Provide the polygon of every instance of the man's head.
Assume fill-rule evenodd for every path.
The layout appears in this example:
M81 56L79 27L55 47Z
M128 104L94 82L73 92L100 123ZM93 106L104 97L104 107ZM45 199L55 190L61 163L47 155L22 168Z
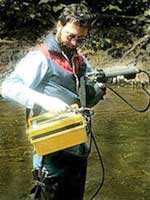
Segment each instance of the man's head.
M89 30L94 19L95 15L93 15L89 7L88 7L84 4L72 4L70 5L65 7L65 8L60 16L58 21L57 26L56 38L60 44L68 48L68 49L72 49L76 48L84 42L87 36Z

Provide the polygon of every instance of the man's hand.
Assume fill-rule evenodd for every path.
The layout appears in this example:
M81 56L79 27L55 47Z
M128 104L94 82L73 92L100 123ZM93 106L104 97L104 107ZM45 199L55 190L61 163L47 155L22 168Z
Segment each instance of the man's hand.
M46 110L51 112L54 113L60 113L65 111L71 108L70 107L70 106L61 100L55 97L53 97L45 95L41 95L40 98L39 100L38 98L38 102L35 102L39 105Z
M102 96L104 96L106 93L106 88L105 84L101 83L97 83L99 87L102 91ZM101 98L103 99L103 97Z

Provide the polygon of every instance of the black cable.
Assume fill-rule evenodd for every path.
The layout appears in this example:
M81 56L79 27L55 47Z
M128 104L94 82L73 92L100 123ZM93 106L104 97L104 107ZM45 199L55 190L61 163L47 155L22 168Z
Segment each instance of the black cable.
M95 197L100 191L104 183L105 177L105 170L103 161L100 150L98 146L94 135L91 129L91 134L92 140L94 143L98 156L100 162L101 170L101 177L102 177L100 181L100 185L98 187L96 191L92 196L90 199L91 200L93 200Z
M87 129L88 127L87 132L89 133L90 139L89 149L88 154L91 152L92 142L94 143L98 156L100 163L101 168L100 169L101 173L101 177L103 178L100 179L100 183L96 191L92 196L90 199L91 200L93 200L95 197L100 191L104 183L105 176L105 172L104 165L100 150L98 146L94 135L92 129L92 122L91 115L95 114L94 113L94 111L89 108L84 107L80 107L82 108L78 109L78 112L82 113L85 118L87 122Z
M107 86L107 88L113 92L115 94L121 99L130 107L134 110L138 112L145 112L149 109L150 105L150 93L146 90L144 86L146 85L142 84L142 89L144 90L148 97L148 102L146 106L144 107L146 108L140 109L134 106L130 103L123 97L117 92L113 89L111 87ZM149 82L150 84L150 77L149 73L143 70L140 70L140 73L144 73L148 76Z

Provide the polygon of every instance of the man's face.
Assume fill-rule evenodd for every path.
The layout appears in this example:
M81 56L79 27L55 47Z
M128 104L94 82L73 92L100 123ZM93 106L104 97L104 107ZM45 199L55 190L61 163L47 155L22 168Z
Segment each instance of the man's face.
M88 33L88 28L86 27L82 27L77 23L73 22L69 22L64 25L65 26L59 25L57 28L57 30L56 37L59 43L64 46L68 48L68 49L72 49L76 48L84 42Z

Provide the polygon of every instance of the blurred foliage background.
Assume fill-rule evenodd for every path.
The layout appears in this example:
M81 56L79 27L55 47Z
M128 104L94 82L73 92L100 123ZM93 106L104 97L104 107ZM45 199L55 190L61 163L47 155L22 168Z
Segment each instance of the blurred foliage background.
M34 44L37 40L49 30L52 29L62 9L68 4L73 3L86 2L98 16L92 31L84 47L84 53L89 56L95 54L95 52L103 50L105 53L113 59L119 59L122 61L130 55L133 62L142 61L145 59L149 64L150 50L150 1L148 0L91 0L78 1L68 0L69 1L61 0L0 0L0 48L1 60L0 64L4 64L16 59L16 54L20 54L20 49L24 49L24 51ZM100 57L104 58L103 53ZM21 51L21 57L23 54ZM101 63L105 65L107 63Z
M0 0L0 37L8 36L19 37L18 31L19 32L23 31L27 35L29 34L31 38L31 30L36 35L32 35L33 38L43 34L44 31L52 27L64 6L71 3L78 3L84 1L76 1L70 0L66 1L62 0L33 0L35 1L29 0ZM100 29L105 28L110 28L110 26L125 27L126 30L132 31L136 34L143 34L150 31L149 23L150 25L150 4L149 0L107 0L103 1L95 0L88 0L86 1L90 7L92 7L93 11L99 15L96 26ZM105 37L106 33L101 36ZM105 42L109 42L108 38Z

